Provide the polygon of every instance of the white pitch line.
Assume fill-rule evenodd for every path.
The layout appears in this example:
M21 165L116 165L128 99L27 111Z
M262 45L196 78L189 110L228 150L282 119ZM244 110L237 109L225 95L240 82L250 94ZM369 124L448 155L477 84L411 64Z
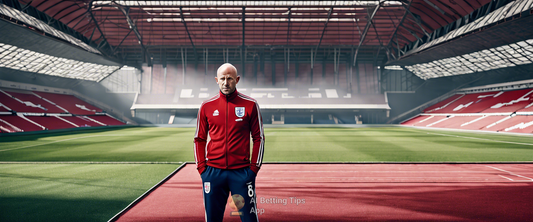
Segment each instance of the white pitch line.
M514 180L510 178L506 177L502 175L497 175L499 176L514 182Z
M522 143L516 142L504 141L488 139L472 137L461 136L453 135L444 134L434 133L426 133L429 134L445 136L455 137L471 139L483 140L497 142L504 143L515 144L522 145L526 145L533 146L533 144L529 143Z
M497 176L499 176L512 181L515 182L532 182L529 180L514 180L510 178L500 175Z
M485 166L496 170L497 170L508 173L515 176L521 177L527 179L531 181L533 181L533 179L531 178L526 177L512 172L501 169L495 167L489 166ZM513 179L512 181L514 181Z

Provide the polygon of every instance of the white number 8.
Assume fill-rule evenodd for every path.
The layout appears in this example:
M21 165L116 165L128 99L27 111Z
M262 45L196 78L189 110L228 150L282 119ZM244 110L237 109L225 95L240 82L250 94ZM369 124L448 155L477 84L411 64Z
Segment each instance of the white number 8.
M252 185L248 185L248 195L249 197L253 197L254 195L253 186Z

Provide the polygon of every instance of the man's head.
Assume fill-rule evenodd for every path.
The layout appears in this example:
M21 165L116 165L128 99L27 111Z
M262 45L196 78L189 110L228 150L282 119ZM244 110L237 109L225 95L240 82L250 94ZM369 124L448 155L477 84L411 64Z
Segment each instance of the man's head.
M223 94L228 95L234 92L236 88L237 83L239 82L240 76L237 75L237 70L233 65L229 63L225 63L218 68L217 73L217 77L215 77L216 81L219 86L220 90Z

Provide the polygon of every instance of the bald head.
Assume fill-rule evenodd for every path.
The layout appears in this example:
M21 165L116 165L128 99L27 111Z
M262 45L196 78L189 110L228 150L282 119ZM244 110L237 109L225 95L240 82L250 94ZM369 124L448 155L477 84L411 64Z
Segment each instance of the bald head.
M235 74L236 77L238 73L236 67L234 66L230 63L224 63L218 68L217 73L217 78L221 73L230 72L231 72Z
M217 73L217 77L215 77L218 85L219 85L220 90L223 94L228 95L234 92L236 88L236 84L239 82L240 76L237 75L237 71L236 67L229 63L225 63L218 68Z

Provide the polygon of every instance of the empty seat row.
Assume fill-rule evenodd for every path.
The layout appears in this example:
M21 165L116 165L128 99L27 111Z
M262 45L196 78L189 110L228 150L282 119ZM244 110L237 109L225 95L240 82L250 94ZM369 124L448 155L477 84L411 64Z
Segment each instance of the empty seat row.
M126 124L110 116L106 115L80 116L47 116L15 115L0 115L0 132L3 133L26 132L32 131L51 130L84 127L109 126L120 125L124 125Z
M531 133L533 132L533 115L484 115L462 116L456 116L452 115L448 116L426 115L420 115L402 123L402 125L412 126L429 127L444 128L457 129L478 130L504 132Z
M523 90L499 91L465 94L456 94L424 110L423 113L445 113L449 114L458 113L505 113L533 111L533 89L521 89Z
M53 93L18 90L17 91L5 89L0 89L0 112L6 112L11 111L23 113L68 113L78 115L92 115L103 112L102 110L89 104L78 98L72 95L57 94Z
M401 123L402 125L428 127L458 129L477 130L506 132L529 133L533 133L533 89L520 89L522 90L503 91L499 91L465 94L456 94L440 102L425 109L422 114L416 116Z

